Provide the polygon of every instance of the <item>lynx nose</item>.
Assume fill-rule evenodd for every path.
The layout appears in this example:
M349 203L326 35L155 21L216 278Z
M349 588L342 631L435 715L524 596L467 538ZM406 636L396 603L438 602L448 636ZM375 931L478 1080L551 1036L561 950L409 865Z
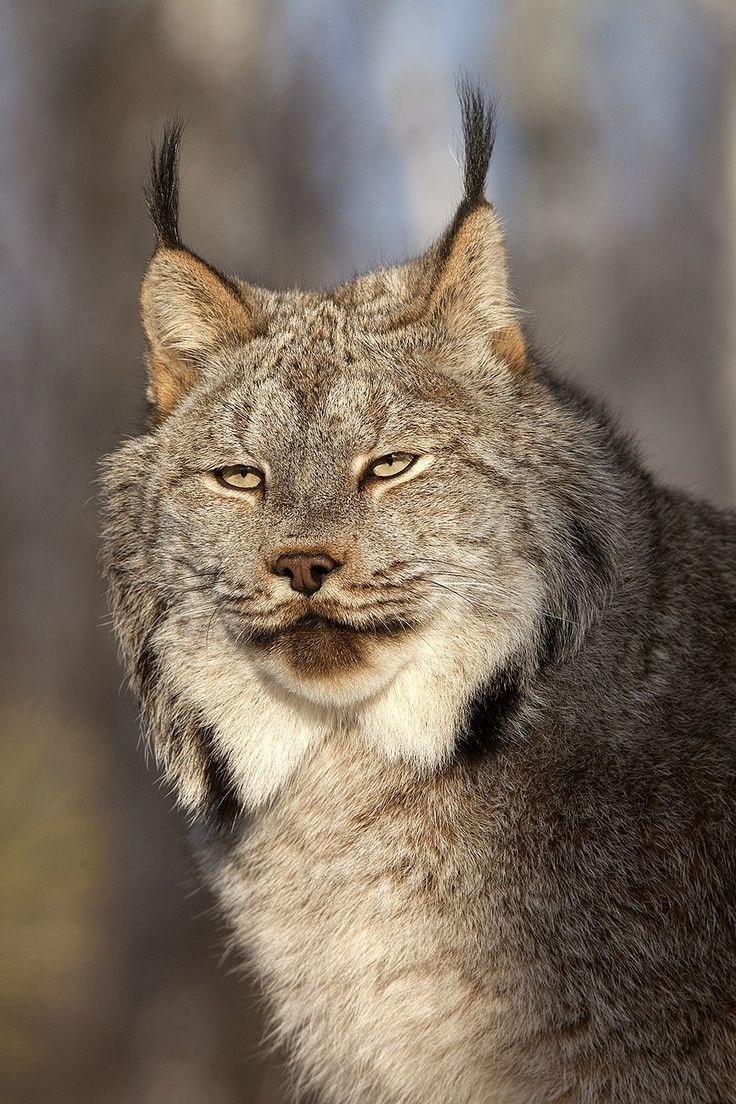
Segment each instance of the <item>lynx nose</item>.
M314 553L300 553L282 554L276 561L273 567L275 574L289 578L292 589L306 595L310 595L316 592L321 586L325 576L340 566L336 560L324 551Z

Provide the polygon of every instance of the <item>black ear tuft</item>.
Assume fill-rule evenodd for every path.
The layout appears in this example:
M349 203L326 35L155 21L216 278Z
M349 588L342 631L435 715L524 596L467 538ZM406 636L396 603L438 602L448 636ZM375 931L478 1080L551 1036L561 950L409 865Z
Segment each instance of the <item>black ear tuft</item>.
M462 206L468 211L483 201L487 174L495 138L495 106L480 85L474 83L467 78L463 77L456 83L461 106L464 149L463 153L464 195Z
M149 182L145 190L146 200L156 231L159 243L169 248L182 248L179 227L179 153L183 124L180 119L174 118L166 125L159 145L151 144L151 169Z

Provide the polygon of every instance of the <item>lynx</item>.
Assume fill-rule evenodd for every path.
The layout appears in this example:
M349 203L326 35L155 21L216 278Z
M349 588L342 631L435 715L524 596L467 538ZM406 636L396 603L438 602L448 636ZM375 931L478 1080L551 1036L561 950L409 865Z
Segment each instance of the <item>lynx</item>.
M222 274L181 243L178 214L179 127L169 129L154 157L148 200L158 241L141 286L142 318L148 345L150 426L107 459L104 470L104 564L119 639L158 762L189 818L201 869L267 999L275 1036L290 1054L297 1087L330 1104L725 1104L736 1101L736 528L735 518L656 484L604 410L564 382L530 351L509 289L502 226L483 193L494 137L493 112L478 88L463 88L464 195L450 226L423 257L357 277L334 290L271 292Z

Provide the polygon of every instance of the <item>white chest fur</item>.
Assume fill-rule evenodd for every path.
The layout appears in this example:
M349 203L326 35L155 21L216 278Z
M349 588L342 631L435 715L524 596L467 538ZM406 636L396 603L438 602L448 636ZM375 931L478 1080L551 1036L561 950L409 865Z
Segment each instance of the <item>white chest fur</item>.
M465 619L465 626L446 624L419 637L384 680L358 699L310 700L235 647L221 628L214 625L203 650L201 640L184 641L176 626L163 625L155 640L164 675L208 723L254 822L250 834L213 877L215 887L272 1003L278 1037L287 1040L305 1084L318 1085L322 1099L340 1104L519 1104L519 1098L502 1084L498 1057L506 1052L511 1016L488 963L493 937L484 916L488 857L449 775L442 771L454 748L459 719L473 688L515 648L516 634L482 635ZM484 966L478 965L482 930Z
M507 1016L491 979L479 969L477 936L462 903L476 876L456 851L459 840L443 806L447 795L437 792L434 824L427 820L427 803L402 767L393 779L364 752L357 753L340 740L328 740L303 765L272 807L258 815L248 838L232 856L216 880L216 888L232 920L240 946L244 946L273 1005L278 1035L288 1042L305 1083L318 1085L325 1100L371 1104L421 1101L427 1104L515 1102L517 1098L504 1090L493 1057L502 1046Z

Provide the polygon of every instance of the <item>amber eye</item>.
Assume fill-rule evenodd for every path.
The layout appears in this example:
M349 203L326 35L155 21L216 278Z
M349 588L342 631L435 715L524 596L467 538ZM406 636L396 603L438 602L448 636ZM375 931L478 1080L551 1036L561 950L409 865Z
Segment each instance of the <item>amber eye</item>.
M381 479L391 478L407 471L419 459L416 455L405 453L393 453L379 458L372 463L367 470L366 475Z
M233 489L245 491L252 491L262 487L264 480L264 474L256 468L245 465L232 465L217 469L214 473L217 479L222 485Z

